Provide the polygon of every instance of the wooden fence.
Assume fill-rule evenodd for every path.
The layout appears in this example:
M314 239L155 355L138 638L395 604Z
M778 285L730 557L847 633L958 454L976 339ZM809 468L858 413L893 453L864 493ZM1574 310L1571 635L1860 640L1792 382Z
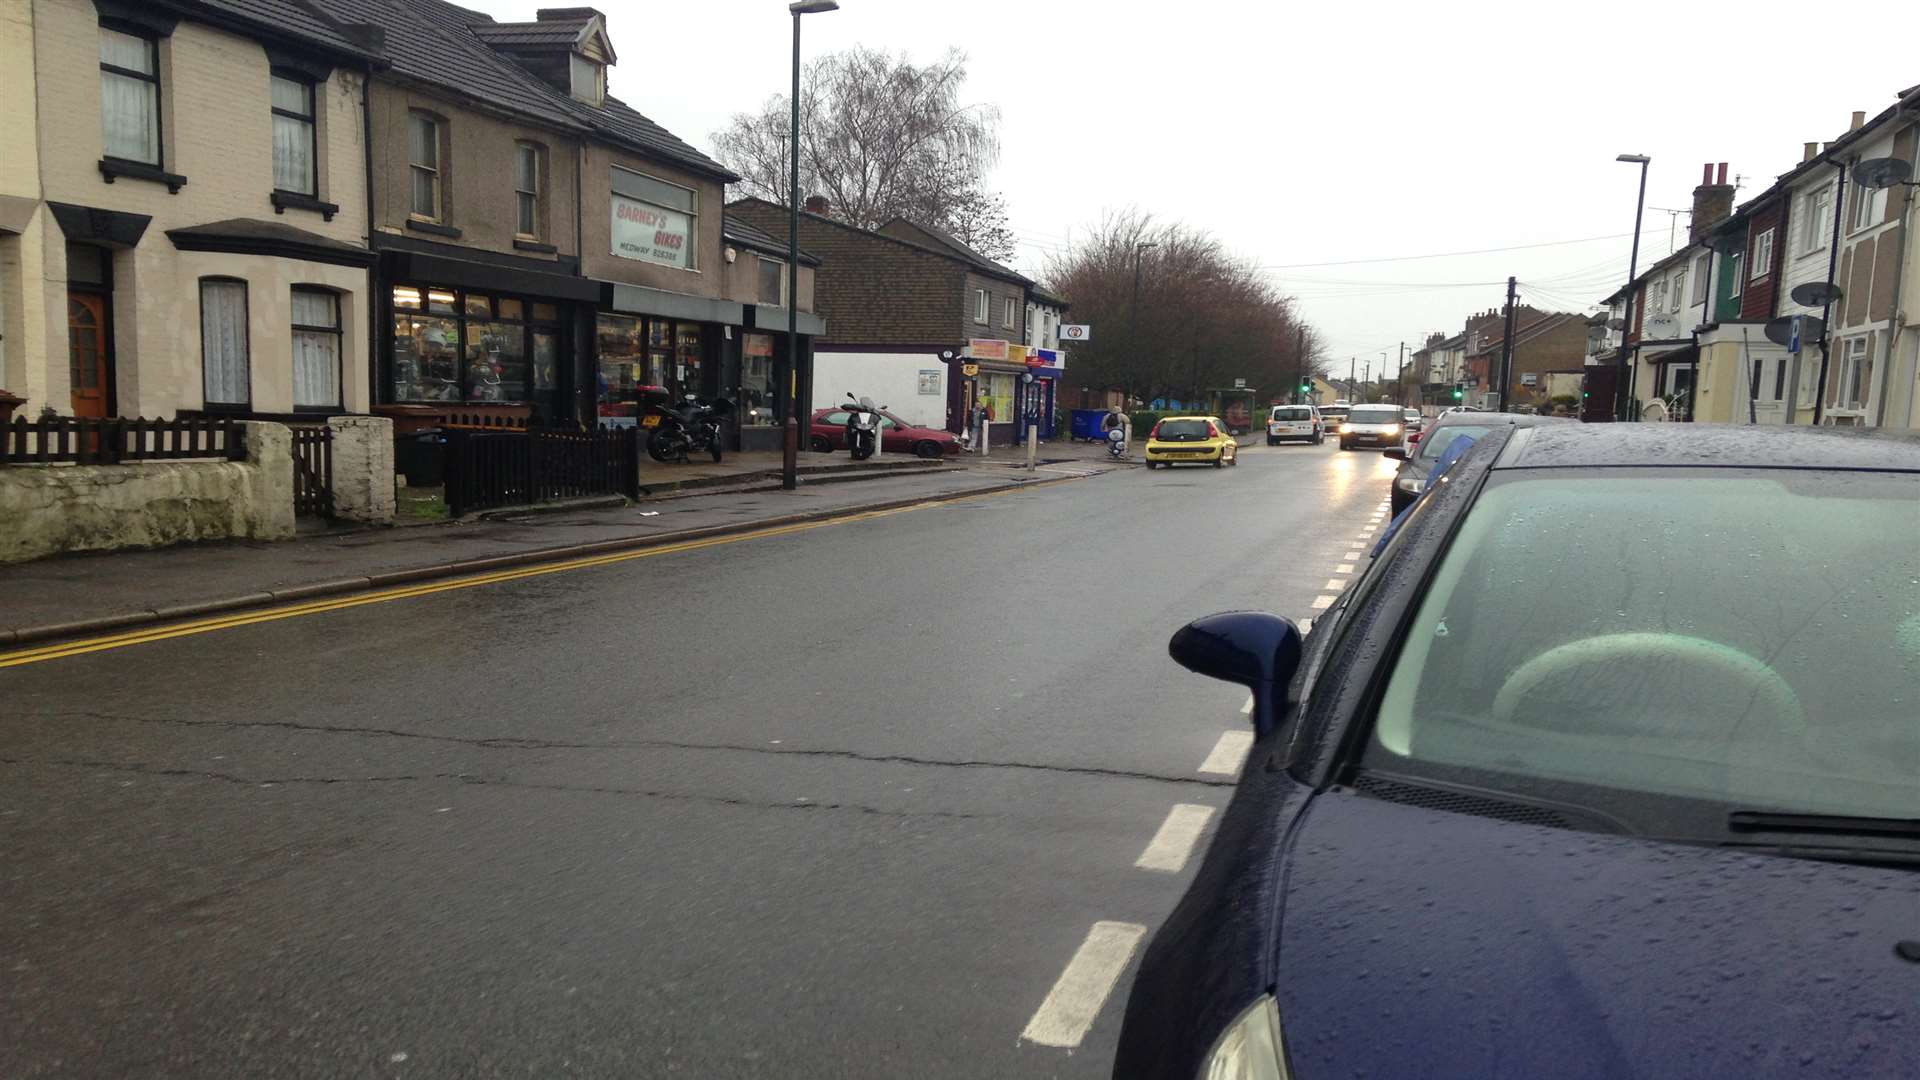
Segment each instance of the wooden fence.
M202 417L169 419L44 417L32 420L19 416L0 428L0 464L52 464L106 465L140 461L194 459L244 460L246 452L242 427L230 418Z
M332 457L333 429L327 425L291 427L294 471L294 502L296 515L330 517L333 513L333 462Z

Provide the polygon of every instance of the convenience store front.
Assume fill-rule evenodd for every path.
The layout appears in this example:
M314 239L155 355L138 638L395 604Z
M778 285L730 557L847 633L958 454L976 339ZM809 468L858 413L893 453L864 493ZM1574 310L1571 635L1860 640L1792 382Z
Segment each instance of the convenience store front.
M723 396L742 404L738 386L742 355L744 312L742 304L618 283L597 282L602 294L593 318L592 412L600 427L623 427L637 425L649 399L664 395L676 402L690 393L704 399ZM729 423L740 424L744 417L736 414Z

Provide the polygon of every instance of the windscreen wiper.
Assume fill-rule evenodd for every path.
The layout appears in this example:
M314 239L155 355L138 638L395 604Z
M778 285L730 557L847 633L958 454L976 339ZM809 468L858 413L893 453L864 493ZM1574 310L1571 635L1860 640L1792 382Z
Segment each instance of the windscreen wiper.
M1920 839L1920 819L1783 812L1740 810L1728 814L1728 828L1737 833L1759 832Z

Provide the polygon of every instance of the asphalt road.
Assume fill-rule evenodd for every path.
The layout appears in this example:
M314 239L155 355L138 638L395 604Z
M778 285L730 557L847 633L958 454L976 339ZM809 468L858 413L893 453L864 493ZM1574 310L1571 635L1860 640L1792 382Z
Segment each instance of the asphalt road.
M1391 461L1326 446L1246 449L1237 469L1135 470L784 535L144 644L0 670L0 1076L278 1076L1105 1077L1138 935L1171 909L1229 787L1244 691L1182 672L1165 656L1166 637L1190 617L1243 606L1311 618L1385 497Z

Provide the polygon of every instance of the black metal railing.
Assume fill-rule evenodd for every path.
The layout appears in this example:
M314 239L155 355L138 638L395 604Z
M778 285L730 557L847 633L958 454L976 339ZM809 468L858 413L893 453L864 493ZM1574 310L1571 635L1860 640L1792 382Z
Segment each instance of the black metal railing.
M332 446L334 433L332 427L320 425L291 427L294 471L294 502L296 515L330 517L334 511Z
M535 503L562 498L608 494L637 495L640 446L637 429L535 428L520 430L447 430L445 449L445 495L449 512L457 516L478 510Z
M197 459L244 460L246 453L243 427L226 417L194 417L167 419L46 417L30 420L21 416L0 427L0 464L54 464L107 465L141 461Z

